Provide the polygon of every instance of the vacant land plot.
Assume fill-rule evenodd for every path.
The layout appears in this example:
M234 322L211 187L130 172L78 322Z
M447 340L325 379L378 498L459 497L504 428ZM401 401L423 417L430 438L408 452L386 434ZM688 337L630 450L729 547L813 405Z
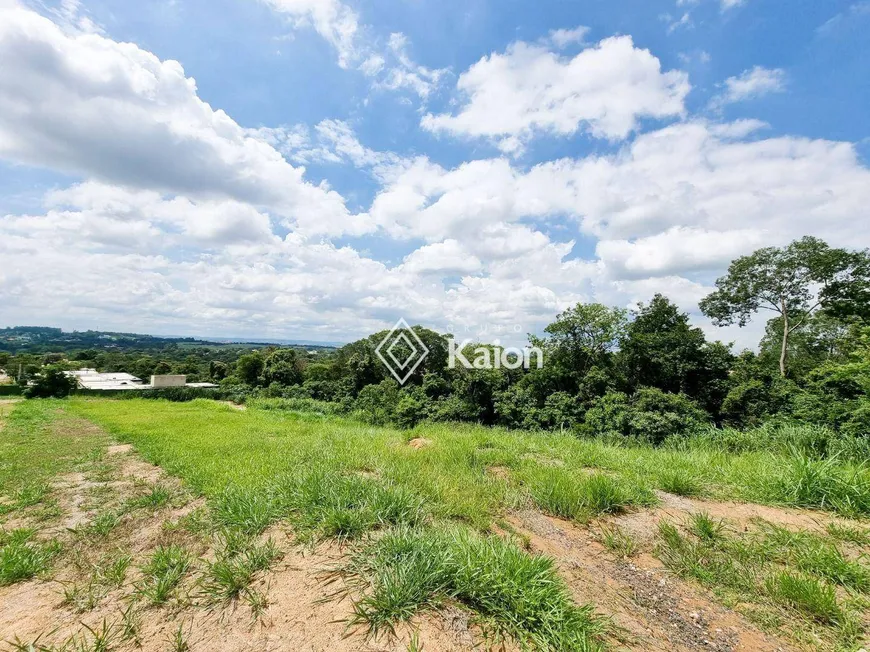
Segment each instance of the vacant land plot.
M870 512L870 478L866 469L802 456L624 448L571 437L463 426L424 426L411 431L376 428L332 417L253 408L243 411L215 402L73 400L20 403L2 420L0 478L0 639L13 649L145 649L458 650L493 647L563 650L611 648L645 650L859 649L865 643L870 602L870 532L864 519Z

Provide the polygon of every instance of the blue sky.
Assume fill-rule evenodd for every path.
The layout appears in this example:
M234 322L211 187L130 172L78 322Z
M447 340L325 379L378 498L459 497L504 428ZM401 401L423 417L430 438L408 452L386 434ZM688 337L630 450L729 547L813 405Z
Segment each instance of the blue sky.
M443 330L458 324L507 333L536 331L578 300L629 306L660 291L672 297L714 336L752 346L763 324L739 331L714 329L696 307L732 257L810 233L851 248L870 246L869 203L870 1L752 0L573 1L463 0L168 0L133 4L122 0L0 1L0 57L16 64L0 68L0 254L0 325L31 324L209 335L348 340L404 318Z

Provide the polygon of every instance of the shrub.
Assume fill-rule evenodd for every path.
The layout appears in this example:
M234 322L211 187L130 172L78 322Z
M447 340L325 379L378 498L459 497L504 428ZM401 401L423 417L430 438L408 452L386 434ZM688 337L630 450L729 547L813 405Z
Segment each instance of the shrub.
M790 403L792 394L796 389L793 383L775 377L768 382L758 379L750 379L737 385L730 390L722 403L721 414L723 422L735 426L758 426L771 416L790 411Z
M400 394L399 400L395 407L394 420L397 425L402 428L412 428L420 422L426 419L429 413L430 400L421 388L417 387L409 389L403 390Z
M399 390L398 384L392 380L385 380L375 385L368 385L362 388L354 404L354 408L362 419L374 425L384 425L393 421L395 417L395 409L398 402Z
M531 387L517 384L497 393L494 398L494 407L497 423L510 428L523 429L536 429L540 424L538 402Z
M683 394L670 394L654 388L642 388L630 398L623 393L609 393L595 401L587 412L580 430L583 434L618 440L627 438L659 445L668 437L683 437L698 431L708 421L708 417L693 401Z

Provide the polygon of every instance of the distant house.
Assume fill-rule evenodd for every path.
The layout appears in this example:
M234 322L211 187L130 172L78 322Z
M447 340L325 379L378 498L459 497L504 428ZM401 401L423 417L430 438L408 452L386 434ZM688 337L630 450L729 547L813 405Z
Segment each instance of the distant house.
M142 380L128 373L100 373L93 369L86 368L75 371L65 372L70 376L75 377L78 383L79 388L91 390L124 390L145 389L150 388Z
M187 383L185 375L157 375L151 376L150 383L146 383L139 378L125 372L109 373L100 373L95 369L86 368L78 370L65 372L67 375L76 378L79 388L89 390L115 391L132 390L146 390L175 387L217 388L217 384L209 383Z

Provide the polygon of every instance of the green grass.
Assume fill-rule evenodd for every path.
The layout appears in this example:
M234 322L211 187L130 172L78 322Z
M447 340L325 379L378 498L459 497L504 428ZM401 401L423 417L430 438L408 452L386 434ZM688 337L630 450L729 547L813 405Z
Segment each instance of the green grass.
M535 502L541 510L556 516L581 521L586 521L597 515L622 513L631 507L646 506L653 504L655 500L651 492L622 480L598 473L577 475L563 469L538 469L528 475L531 494Z
M725 528L725 524L723 520L719 520L713 519L707 512L698 512L691 515L688 527L689 531L701 540L714 541L721 537Z
M0 433L0 502L8 507L11 503L16 509L34 505L44 500L50 492L49 482L59 474L72 470L77 463L87 458L94 450L105 447L108 443L108 436L81 419L60 410L66 402L51 400L18 402L7 417Z
M446 600L456 601L480 614L496 635L512 637L533 649L562 650L596 650L601 648L600 638L607 629L606 621L593 613L592 606L575 606L549 559L539 555L532 556L500 537L479 535L465 528L439 527L422 530L403 528L393 530L357 552L345 571L361 585L364 596L355 604L353 624L364 624L374 633L393 629L395 623L409 620L420 611L441 605Z
M247 527L258 531L287 510L287 505L253 495L280 495L280 483L310 468L329 478L358 478L374 484L408 490L420 498L428 516L436 519L460 519L484 530L503 509L536 501L554 514L583 519L591 512L618 510L649 502L650 492L657 487L677 493L829 510L852 516L870 514L870 471L863 466L832 460L821 462L803 454L751 451L734 453L703 445L685 450L621 446L564 435L521 432L467 425L425 424L410 433L390 428L374 427L342 418L252 407L242 412L223 404L202 400L183 403L138 400L118 401L75 399L67 403L70 410L105 427L120 440L133 443L146 458L185 480L193 489L213 498L232 490L240 511L234 517L228 505L224 517L249 521ZM354 536L372 519L341 505L342 485L328 489L338 495L328 519L332 529ZM592 468L612 479L583 497L559 486L581 484ZM432 440L431 445L417 450L405 444L414 435ZM487 472L491 467L504 467L512 472L504 479ZM568 480L550 480L547 476L559 476Z
M24 529L18 529L7 532L0 528L0 586L4 586L30 579L48 570L51 564L60 551L60 544L55 541L43 542L35 541L34 530Z
M805 450L732 452L708 445L665 448L627 447L560 434L528 433L466 425L426 424L411 432L367 425L335 416L253 406L243 412L205 399L184 403L136 400L71 399L63 408L102 426L118 440L132 443L145 458L181 478L190 490L207 496L211 523L225 530L217 559L207 567L200 589L216 603L250 598L253 613L268 603L250 593L251 584L271 563L269 554L251 557L251 541L278 519L289 519L301 540L331 539L350 545L353 560L346 570L362 590L353 618L374 632L388 630L423 610L455 601L476 613L487 631L516 639L532 649L597 649L606 626L590 607L575 606L549 559L530 554L509 541L486 534L507 510L534 507L556 516L585 522L599 515L616 514L656 503L655 488L673 493L823 509L849 515L870 515L870 475L865 467L836 460L821 462ZM775 542L776 532L736 536L706 514L696 514L686 532L663 523L657 554L676 572L765 609L770 602L777 618L798 613L827 637L846 642L855 609L852 600L840 601L824 620L826 588L834 586L860 593L866 590L863 563L843 556L832 540L809 544ZM169 601L191 567L190 553L176 546L157 550L137 588L152 603ZM142 507L160 507L169 499L156 488L142 499ZM610 549L632 554L632 541L611 532ZM417 449L407 444L414 437L425 437L431 444ZM819 591L799 585L801 578L818 583Z
M162 508L170 504L174 495L172 488L164 484L159 483L149 487L147 492L141 495L131 499L127 503L128 508L158 509Z
M775 574L767 579L765 585L767 592L774 600L786 604L802 613L823 623L834 625L843 618L843 613L838 603L835 591L833 587L814 578L802 576L783 571Z
M282 555L271 539L262 544L257 544L250 540L242 542L234 538L230 545L225 545L223 550L216 560L208 565L202 585L202 592L211 602L227 603L246 595L257 574L272 567ZM251 599L256 603L256 598ZM225 537L224 542L229 541Z
M601 533L601 542L606 548L620 557L625 558L630 558L638 551L638 543L632 535L615 526L603 526Z
M175 590L192 566L192 554L182 546L172 545L170 546L159 546L152 554L147 564L141 569L143 577L137 588L137 592L153 604L158 605L167 602L174 594Z
M685 524L686 534L675 524L663 521L659 525L659 539L655 553L668 568L680 576L701 582L732 604L755 605L748 613L759 623L797 641L825 641L825 647L850 648L862 635L860 612L867 607L866 594L870 588L870 569L863 560L848 559L838 548L835 541L823 536L803 531L794 531L759 520L750 532L734 532L705 513L696 513ZM844 588L847 598L840 599L837 594L837 586Z
M851 543L858 546L866 547L870 546L870 529L854 526L832 523L827 526L827 531L830 536L841 541Z

